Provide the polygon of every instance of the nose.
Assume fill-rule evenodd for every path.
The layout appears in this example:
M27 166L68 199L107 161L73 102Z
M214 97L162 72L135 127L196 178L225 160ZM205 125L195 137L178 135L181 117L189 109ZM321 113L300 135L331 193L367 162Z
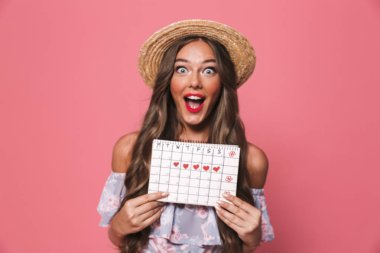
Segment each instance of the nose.
M201 79L199 75L199 73L195 72L191 75L190 86L191 87L195 89L199 89L202 88L202 84Z

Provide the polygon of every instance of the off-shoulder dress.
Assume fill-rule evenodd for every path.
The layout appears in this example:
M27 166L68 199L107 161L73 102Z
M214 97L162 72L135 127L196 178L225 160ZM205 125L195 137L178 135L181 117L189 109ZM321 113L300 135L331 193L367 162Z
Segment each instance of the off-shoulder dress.
M222 248L222 243L217 226L215 209L212 207L193 205L180 205L172 203L167 203L160 218L151 225L151 232L149 236L149 241L144 250L145 253L162 252L170 253L187 252L195 253L216 252L220 252ZM125 173L111 172L104 186L98 205L97 210L101 217L99 226L103 227L107 227L126 193L126 189L124 185ZM274 234L268 213L264 193L264 189L258 189L252 188L251 191L255 205L262 213L262 241L267 242L274 239Z

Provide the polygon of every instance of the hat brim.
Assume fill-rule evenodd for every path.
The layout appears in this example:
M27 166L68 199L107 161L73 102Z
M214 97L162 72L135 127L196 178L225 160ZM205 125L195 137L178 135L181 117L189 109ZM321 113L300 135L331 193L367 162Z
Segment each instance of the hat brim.
M155 83L156 76L164 54L169 47L173 45L176 41L189 36L201 36L215 40L225 46L231 57L231 59L234 64L237 77L237 87L241 86L250 76L255 68L256 58L254 50L248 40L241 34L234 29L224 24L208 20L193 19L189 20L184 20L169 25L156 32L145 42L140 51L139 60L139 71L144 81L148 86L153 87Z

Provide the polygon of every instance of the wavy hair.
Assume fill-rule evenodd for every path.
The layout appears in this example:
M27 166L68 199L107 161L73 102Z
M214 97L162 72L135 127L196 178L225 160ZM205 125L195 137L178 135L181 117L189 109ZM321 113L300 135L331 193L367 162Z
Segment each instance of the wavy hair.
M134 198L147 193L148 187L151 148L153 139L178 140L183 127L177 116L176 107L170 92L170 84L173 73L176 56L181 48L193 41L201 40L207 43L212 49L216 58L217 67L221 82L221 92L215 107L208 117L208 123L212 122L210 129L208 142L219 144L234 144L240 146L240 157L237 190L237 197L253 205L253 200L248 182L247 161L247 143L244 126L239 114L237 91L236 76L234 65L225 47L218 42L205 37L193 36L179 40L166 51L157 75L149 107L145 115L142 126L132 151L132 159L126 175L125 186L128 190L118 210L122 208L127 200ZM148 242L150 226L141 231L124 236L120 249L120 253L130 253L141 252ZM223 252L242 252L242 242L234 230L229 227L217 217L218 228L223 244Z

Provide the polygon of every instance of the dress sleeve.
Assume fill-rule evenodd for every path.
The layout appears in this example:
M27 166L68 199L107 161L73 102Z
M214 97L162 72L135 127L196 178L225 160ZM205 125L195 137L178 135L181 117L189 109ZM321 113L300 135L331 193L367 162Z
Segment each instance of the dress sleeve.
M253 196L255 207L259 209L261 211L262 217L262 241L267 242L271 241L275 238L273 228L270 222L270 220L268 212L265 198L264 193L264 189L261 189L251 188L251 191Z
M122 200L126 193L126 190L124 184L125 177L125 173L120 173L112 172L109 176L102 191L99 203L98 202L97 211L101 217L99 224L100 227L107 227L109 224L111 219L116 212Z

